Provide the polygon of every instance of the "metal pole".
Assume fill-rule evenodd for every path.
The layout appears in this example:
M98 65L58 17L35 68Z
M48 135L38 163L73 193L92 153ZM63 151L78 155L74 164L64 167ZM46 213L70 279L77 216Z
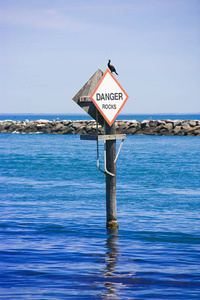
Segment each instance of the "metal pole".
M107 169L110 173L114 174L114 176L110 175L111 174L106 173L106 206L107 220L106 227L109 229L116 229L119 227L117 222L116 201L116 160L115 162L116 154L116 139L114 140L107 140L106 143L106 157ZM116 133L115 126L115 121L110 127L109 125L105 120L104 123L104 134L107 135L111 135Z

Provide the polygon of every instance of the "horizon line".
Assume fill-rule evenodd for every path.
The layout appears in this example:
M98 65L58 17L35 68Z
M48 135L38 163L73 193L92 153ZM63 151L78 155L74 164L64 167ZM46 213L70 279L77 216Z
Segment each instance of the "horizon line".
M0 115L83 115L83 116L87 114L83 113L61 113L55 112L57 113L0 113ZM119 115L200 115L200 112L180 113L166 113L162 112L164 113L122 113ZM88 117L90 117L89 114Z

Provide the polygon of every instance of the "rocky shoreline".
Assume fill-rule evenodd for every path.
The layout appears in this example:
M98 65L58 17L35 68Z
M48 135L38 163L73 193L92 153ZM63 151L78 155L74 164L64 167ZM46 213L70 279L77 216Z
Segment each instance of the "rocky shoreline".
M96 122L91 120L83 120L79 121L63 120L60 121L56 120L52 121L40 119L41 120L33 121L26 120L24 121L0 120L0 133L37 133L60 134L96 134ZM170 120L145 120L140 122L135 120L120 120L115 122L116 126L116 133L120 134L137 135L169 135L192 136L200 136L200 120ZM103 127L99 125L98 129L100 134L103 134Z

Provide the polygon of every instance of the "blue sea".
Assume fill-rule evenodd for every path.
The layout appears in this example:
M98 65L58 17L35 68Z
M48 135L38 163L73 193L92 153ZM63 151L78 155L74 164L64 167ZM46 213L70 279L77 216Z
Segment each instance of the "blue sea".
M117 213L119 229L115 231L106 231L105 176L96 168L96 143L92 141L81 141L79 135L23 134L14 134L0 133L0 299L13 300L25 299L31 300L92 299L176 299L200 299L200 260L199 253L200 231L199 203L200 195L200 138L184 136L127 136L117 160ZM72 119L71 116L55 116L51 118ZM51 119L47 116L34 116L35 120L42 118ZM175 116L174 119L184 119L184 116ZM31 120L30 116L21 116L21 118ZM131 120L140 117L130 116ZM9 119L15 119L13 114ZM79 116L73 117L79 120ZM170 115L165 117L172 119Z
M85 114L0 114L0 120L3 120L24 121L27 119L30 121L42 119L46 119L52 121L57 119L62 120L73 120L71 121L80 120L93 120L88 114L84 113ZM198 114L135 114L137 115L129 114L121 114L120 113L116 120L134 120L141 121L149 119L156 120L162 120L166 119L177 120L177 119L182 120L200 120L200 113L196 113Z

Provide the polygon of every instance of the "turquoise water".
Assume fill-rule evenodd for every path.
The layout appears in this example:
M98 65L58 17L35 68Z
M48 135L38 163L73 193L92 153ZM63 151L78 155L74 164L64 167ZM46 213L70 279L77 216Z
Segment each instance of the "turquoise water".
M117 209L119 230L115 232L106 232L105 193L105 181L104 174L100 173L96 166L96 146L94 141L80 141L79 135L17 134L1 133L0 138L0 254L0 299L9 299L143 299L200 299L199 248L199 198L200 194L199 177L200 166L199 162L200 142L199 137L170 136L127 136L117 162Z

